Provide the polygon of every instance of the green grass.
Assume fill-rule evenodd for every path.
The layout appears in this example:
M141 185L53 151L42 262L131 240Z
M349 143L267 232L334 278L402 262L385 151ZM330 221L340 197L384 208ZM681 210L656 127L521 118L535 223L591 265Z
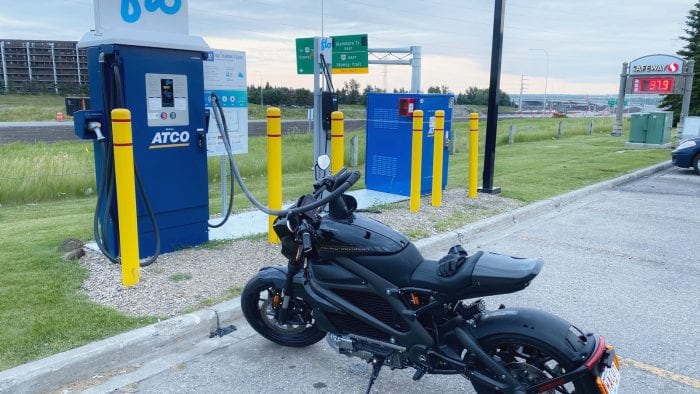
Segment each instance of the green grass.
M63 112L65 116L65 97L52 95L0 95L0 122L21 121L41 121L56 120L56 112Z
M64 96L47 95L19 95L17 94L5 95L0 94L0 122L45 121L51 121L56 120L56 112L63 112L65 117L66 111ZM339 110L344 112L345 119L364 119L366 115L365 107L361 105L340 105ZM298 120L303 119L307 119L307 108L299 107L281 107L283 119ZM250 119L265 119L268 105L249 104L248 115ZM66 117L66 121L70 121L71 117Z
M0 178L1 203L0 212L0 291L0 370L150 323L154 318L134 319L91 302L78 291L87 273L77 263L63 261L57 248L66 237L90 240L95 195L84 196L86 187L94 187L91 145L83 142L47 144L16 144L0 146L0 171L8 167ZM564 138L554 139L552 126L557 120L526 119L500 122L499 141L507 134L509 123L521 127L528 136L525 141L510 145L500 143L496 152L495 185L502 187L504 196L528 202L536 201L669 159L669 150L629 150L624 148L625 138L610 137L611 120L597 120L593 135L587 136L587 121L566 118ZM311 137L302 135L283 137L284 199L289 200L309 191L312 180ZM250 138L250 154L236 156L250 188L261 201L266 201L265 138ZM465 122L456 125L456 154L450 158L449 187L465 188L468 184L468 133ZM218 159L210 159L210 192L212 213L220 208ZM49 183L50 178L69 180L68 176L56 176L61 172L82 171L72 187ZM441 228L451 228L468 218L457 215L440 224ZM234 207L238 210L250 206L238 190ZM21 173L30 186L6 180ZM407 234L414 239L429 235L417 230ZM174 274L172 280L187 280L186 274ZM480 144L483 148L485 122L482 122ZM11 194L16 188L31 197L24 197L19 193ZM364 147L364 133L360 132L360 146ZM349 146L346 146L346 165L349 161ZM241 289L231 289L233 295ZM54 175L41 178L46 173Z
M180 282L190 280L193 276L189 273L176 273L172 275L168 278L173 282Z
M93 143L84 141L50 143L15 143L0 145L0 205L28 203L72 199L78 197L93 196L96 190L94 164ZM282 159L286 175L283 186L290 193L285 193L285 198L291 198L303 192L310 182L313 159L312 151L308 148L313 142L310 134L290 134L283 137ZM242 175L248 180L252 180L251 188L262 200L266 200L267 185L265 181L255 182L253 180L265 178L267 173L266 137L250 137L249 142L249 154L236 155L236 162ZM210 187L210 201L214 213L220 212L221 180L220 157L208 159L208 172ZM356 134L360 139L359 166L364 165L364 132L352 132L347 134L349 139ZM252 206L237 192L238 197L234 203L234 209ZM350 147L348 142L345 148L346 166L350 163Z
M78 290L87 273L74 261L63 261L57 248L65 238L90 239L91 206L85 198L46 204L24 205L0 208L0 312L0 370L75 347L153 322L155 318L141 319L127 317L111 309L91 302Z

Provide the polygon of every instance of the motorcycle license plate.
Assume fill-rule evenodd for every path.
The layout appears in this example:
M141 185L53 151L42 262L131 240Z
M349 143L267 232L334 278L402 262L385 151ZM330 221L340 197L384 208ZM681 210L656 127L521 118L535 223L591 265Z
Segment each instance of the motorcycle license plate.
M597 384L599 389L602 394L617 394L620 382L620 372L618 367L619 363L616 355L613 355L613 361L610 367L605 368L597 379Z

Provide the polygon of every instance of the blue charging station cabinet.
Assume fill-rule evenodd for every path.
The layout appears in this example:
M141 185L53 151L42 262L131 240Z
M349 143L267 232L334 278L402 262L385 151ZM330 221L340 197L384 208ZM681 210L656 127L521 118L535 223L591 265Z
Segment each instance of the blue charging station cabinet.
M160 235L161 253L207 242L209 213L207 160L203 74L203 61L208 53L201 51L114 44L103 44L87 47L90 87L91 109L77 114L75 119L76 133L80 138L96 138L86 130L86 124L93 120L100 121L107 141L111 141L110 110L116 106L131 110L135 167L153 211ZM137 186L137 210L140 258L154 255L156 247L154 228L143 195ZM96 209L109 213L100 218L106 248L112 255L119 256L116 201L105 198L102 206ZM110 165L99 141L95 141L95 168L98 186L103 180L105 167Z
M424 115L421 176L421 194L427 194L431 192L432 185L434 137L433 132L435 112L439 110L445 110L444 135L447 142L452 130L452 110L455 96L444 94L425 94L403 93L392 94L382 93L369 93L367 99L366 157L365 164L365 182L368 189L406 196L410 195L412 133L413 111L422 110ZM449 156L446 141L440 141L443 146L443 171L442 188L446 187L447 183Z

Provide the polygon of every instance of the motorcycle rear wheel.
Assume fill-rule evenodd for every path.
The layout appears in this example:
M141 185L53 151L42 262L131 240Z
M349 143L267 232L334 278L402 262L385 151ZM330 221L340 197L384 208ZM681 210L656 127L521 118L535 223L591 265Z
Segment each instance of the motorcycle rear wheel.
M513 334L500 334L480 339L479 344L488 354L500 360L515 378L524 385L528 386L542 382L564 374L573 370L577 367L553 346L534 338ZM591 378L583 377L546 392L547 393L564 393L569 394L598 393L598 389ZM478 394L499 393L492 388L480 384L476 382L471 382Z
M303 347L311 345L319 341L325 337L326 333L318 329L311 316L311 308L302 298L296 298L290 302L287 323L283 325L277 323L275 310L279 308L279 301L276 307L273 300L275 295L282 297L283 289L277 287L273 280L255 277L246 284L241 296L241 308L246 319L253 329L267 339L281 345L291 347Z

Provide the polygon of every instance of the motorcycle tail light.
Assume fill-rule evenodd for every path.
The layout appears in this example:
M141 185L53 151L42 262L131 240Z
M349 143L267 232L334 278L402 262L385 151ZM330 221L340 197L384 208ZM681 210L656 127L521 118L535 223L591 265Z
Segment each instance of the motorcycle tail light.
M606 348L604 338L599 335L596 348L593 353L591 357L586 361L584 365L585 365L586 369L591 370L596 366L598 362L601 358Z

